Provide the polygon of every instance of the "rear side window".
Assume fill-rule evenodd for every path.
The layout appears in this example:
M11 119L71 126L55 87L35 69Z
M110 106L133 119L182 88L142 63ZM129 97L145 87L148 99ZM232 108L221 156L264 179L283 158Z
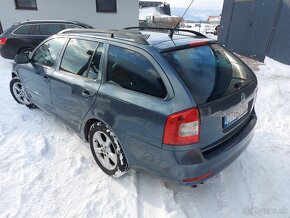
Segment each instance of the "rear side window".
M44 66L51 67L55 66L57 57L59 52L62 47L62 46L66 39L64 38L56 38L48 41L43 44L37 49L33 55L32 59L32 63Z
M70 29L79 28L83 29L83 27L77 25L71 24L65 24L65 29Z
M42 24L38 25L35 25L34 29L32 33L34 35L47 35L45 36L53 35L59 32L64 29L64 25L62 24Z
M32 25L24 25L26 26L22 26L17 29L13 32L14 34L25 35L29 35L32 27Z
M166 98L167 92L165 86L159 74L156 69L153 65L147 58L140 54L134 51L128 49L122 48L115 46L110 46L108 58L107 73L107 80L124 88L145 94L160 98Z
M173 52L163 53L163 55L176 71L184 82L187 87L198 104L202 104L225 96L237 90L236 85L246 85L254 80L255 77L250 69L242 62L221 46L217 44L212 45L202 46L198 47L174 51Z
M82 76L87 72L90 62L95 50L96 50L98 43L98 42L91 41L78 39L71 39L68 44L66 49L64 53L60 68L61 70L77 75Z

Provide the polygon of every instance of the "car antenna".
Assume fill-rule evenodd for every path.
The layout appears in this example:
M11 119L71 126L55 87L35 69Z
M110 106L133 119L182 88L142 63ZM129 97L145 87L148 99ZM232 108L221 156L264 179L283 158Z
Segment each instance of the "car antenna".
M178 26L184 17L187 12L191 6L193 4L194 0L192 0L188 7L187 8L182 16L179 20L175 27L173 28L175 29L172 29L170 34L169 35L169 36L172 40L173 36L173 35Z

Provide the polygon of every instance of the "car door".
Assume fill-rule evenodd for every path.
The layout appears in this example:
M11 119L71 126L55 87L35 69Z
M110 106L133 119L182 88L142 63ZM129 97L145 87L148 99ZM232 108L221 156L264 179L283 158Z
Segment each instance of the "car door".
M68 43L66 48L63 54L62 59L57 71L54 72L51 83L51 90L52 100L57 116L69 125L72 129L79 130L85 116L96 100L98 90L101 84L99 72L99 65L102 55L103 46L102 43L85 39L77 38L71 38Z
M31 101L39 107L48 112L54 114L54 109L52 105L50 91L50 79L53 72L55 68L59 52L67 39L64 37L58 37L50 39L37 48L37 49L32 55L30 62L25 69L25 72L21 72L21 77L24 81L26 89L28 93L31 97Z
M97 107L94 114L97 114L97 118L107 123L114 131L120 140L129 140L129 138L135 138L148 143L161 146L164 126L168 113L171 109L167 103L173 94L171 86L166 76L161 68L151 55L144 51L130 46L113 45L113 43L109 45L107 55L106 74L102 85L98 93L98 97L96 103Z

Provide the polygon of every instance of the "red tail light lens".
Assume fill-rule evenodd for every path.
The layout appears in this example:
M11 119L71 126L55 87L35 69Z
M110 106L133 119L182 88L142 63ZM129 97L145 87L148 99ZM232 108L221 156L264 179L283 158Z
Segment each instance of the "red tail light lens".
M7 41L7 38L0 38L0 45L5 45Z
M197 108L193 108L188 110L187 110L176 113L171 115L167 118L163 139L163 144L172 145L185 145L197 143L199 142L200 134L200 123L199 112Z
M210 43L207 41L202 41L200 42L193 42L189 44L189 47L196 47L204 45L208 45Z

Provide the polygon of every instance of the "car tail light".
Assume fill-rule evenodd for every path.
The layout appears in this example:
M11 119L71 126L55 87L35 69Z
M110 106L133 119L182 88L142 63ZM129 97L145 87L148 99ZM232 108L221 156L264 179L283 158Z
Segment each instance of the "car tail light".
M201 41L199 42L193 42L189 44L189 47L196 47L204 45L208 45L210 43L207 41Z
M0 45L5 45L8 39L9 38L0 38Z
M194 108L183 111L170 115L167 119L164 132L163 140L163 144L172 145L186 145L190 144L197 143L199 142L200 134L200 124L199 111L197 108Z

